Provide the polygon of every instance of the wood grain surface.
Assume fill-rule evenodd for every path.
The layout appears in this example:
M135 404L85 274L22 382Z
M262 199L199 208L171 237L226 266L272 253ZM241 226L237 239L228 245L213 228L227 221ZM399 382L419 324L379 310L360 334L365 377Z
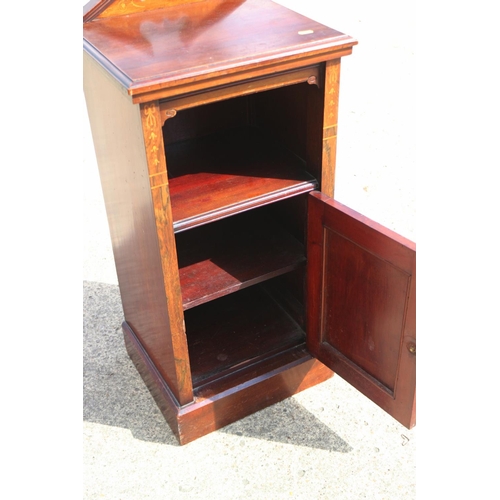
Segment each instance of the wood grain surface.
M356 42L350 37L316 22L312 21L269 0L208 0L204 2L189 3L122 16L99 18L84 24L85 48L123 84L131 95L139 95L201 81L218 79L218 84L244 79L257 76L275 73L279 64L283 70L301 67L348 54ZM203 84L203 88L214 86L214 82ZM245 74L237 76L243 69Z

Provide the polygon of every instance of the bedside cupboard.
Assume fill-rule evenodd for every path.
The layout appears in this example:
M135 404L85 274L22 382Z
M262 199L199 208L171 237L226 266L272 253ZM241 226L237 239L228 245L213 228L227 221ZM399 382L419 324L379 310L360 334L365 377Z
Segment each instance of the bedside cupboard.
M125 320L123 328L127 350L181 445L332 377L334 371L408 428L415 424L415 244L335 201L334 193L340 60L351 53L356 40L268 0L93 0L84 7L84 89L107 213Z

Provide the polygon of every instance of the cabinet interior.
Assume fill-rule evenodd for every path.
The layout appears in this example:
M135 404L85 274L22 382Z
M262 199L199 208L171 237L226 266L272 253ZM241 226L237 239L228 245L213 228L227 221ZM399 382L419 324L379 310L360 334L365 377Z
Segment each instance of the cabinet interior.
M163 131L183 305L194 392L214 381L229 378L253 365L266 364L281 353L302 346L305 341L304 327L307 193L319 187L321 157L322 93L317 86L303 83L184 109L166 121Z

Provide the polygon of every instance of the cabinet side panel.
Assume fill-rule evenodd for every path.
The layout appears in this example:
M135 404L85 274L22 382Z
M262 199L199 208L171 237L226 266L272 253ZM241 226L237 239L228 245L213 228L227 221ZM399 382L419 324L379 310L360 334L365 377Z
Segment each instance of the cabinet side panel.
M126 321L134 331L180 404L184 404L192 400L189 370L176 367L176 359L183 359L174 349L172 338L184 338L184 352L188 352L184 332L172 331L164 282L146 154L139 106L134 105L121 87L114 82L90 56L84 53L84 88L108 219L124 312ZM170 297L174 301L179 298Z

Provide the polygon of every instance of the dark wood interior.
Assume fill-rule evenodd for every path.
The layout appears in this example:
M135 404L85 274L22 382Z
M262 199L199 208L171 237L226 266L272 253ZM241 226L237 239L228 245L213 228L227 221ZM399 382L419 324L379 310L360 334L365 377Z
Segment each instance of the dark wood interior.
M304 194L318 187L320 182L308 170L318 171L312 152L313 135L308 127L308 115L317 111L309 106L311 95L321 94L317 86L304 83L189 108L178 112L164 123L163 130L183 304L194 391L205 382L234 376L249 364L266 362L279 352L304 343L305 227L307 204Z
M275 299L260 286L255 286L185 312L185 318L194 390L204 382L225 376L232 376L238 371L252 363L262 362L283 351L305 343L305 332L287 313Z
M306 254L304 245L288 231L280 216L287 215L290 219L290 208L295 208L293 203L283 206L279 202L271 206L257 209L216 222L176 234L179 271L194 391L207 383L218 379L235 377L241 379L240 371L252 364L267 363L279 353L305 343L305 306L304 299Z
M191 308L244 288L251 286L302 267L305 262L305 254L304 245L284 229L277 218L273 219L273 212L269 210L257 210L232 217L180 233L176 235L178 261L184 311Z
M171 119L166 120L163 131L175 233L247 210L311 191L319 187L321 177L319 163L321 149L316 143L317 131L308 127L308 122L321 123L321 115L316 107L308 105L312 95L317 96L322 94L316 86L303 83L181 110Z

